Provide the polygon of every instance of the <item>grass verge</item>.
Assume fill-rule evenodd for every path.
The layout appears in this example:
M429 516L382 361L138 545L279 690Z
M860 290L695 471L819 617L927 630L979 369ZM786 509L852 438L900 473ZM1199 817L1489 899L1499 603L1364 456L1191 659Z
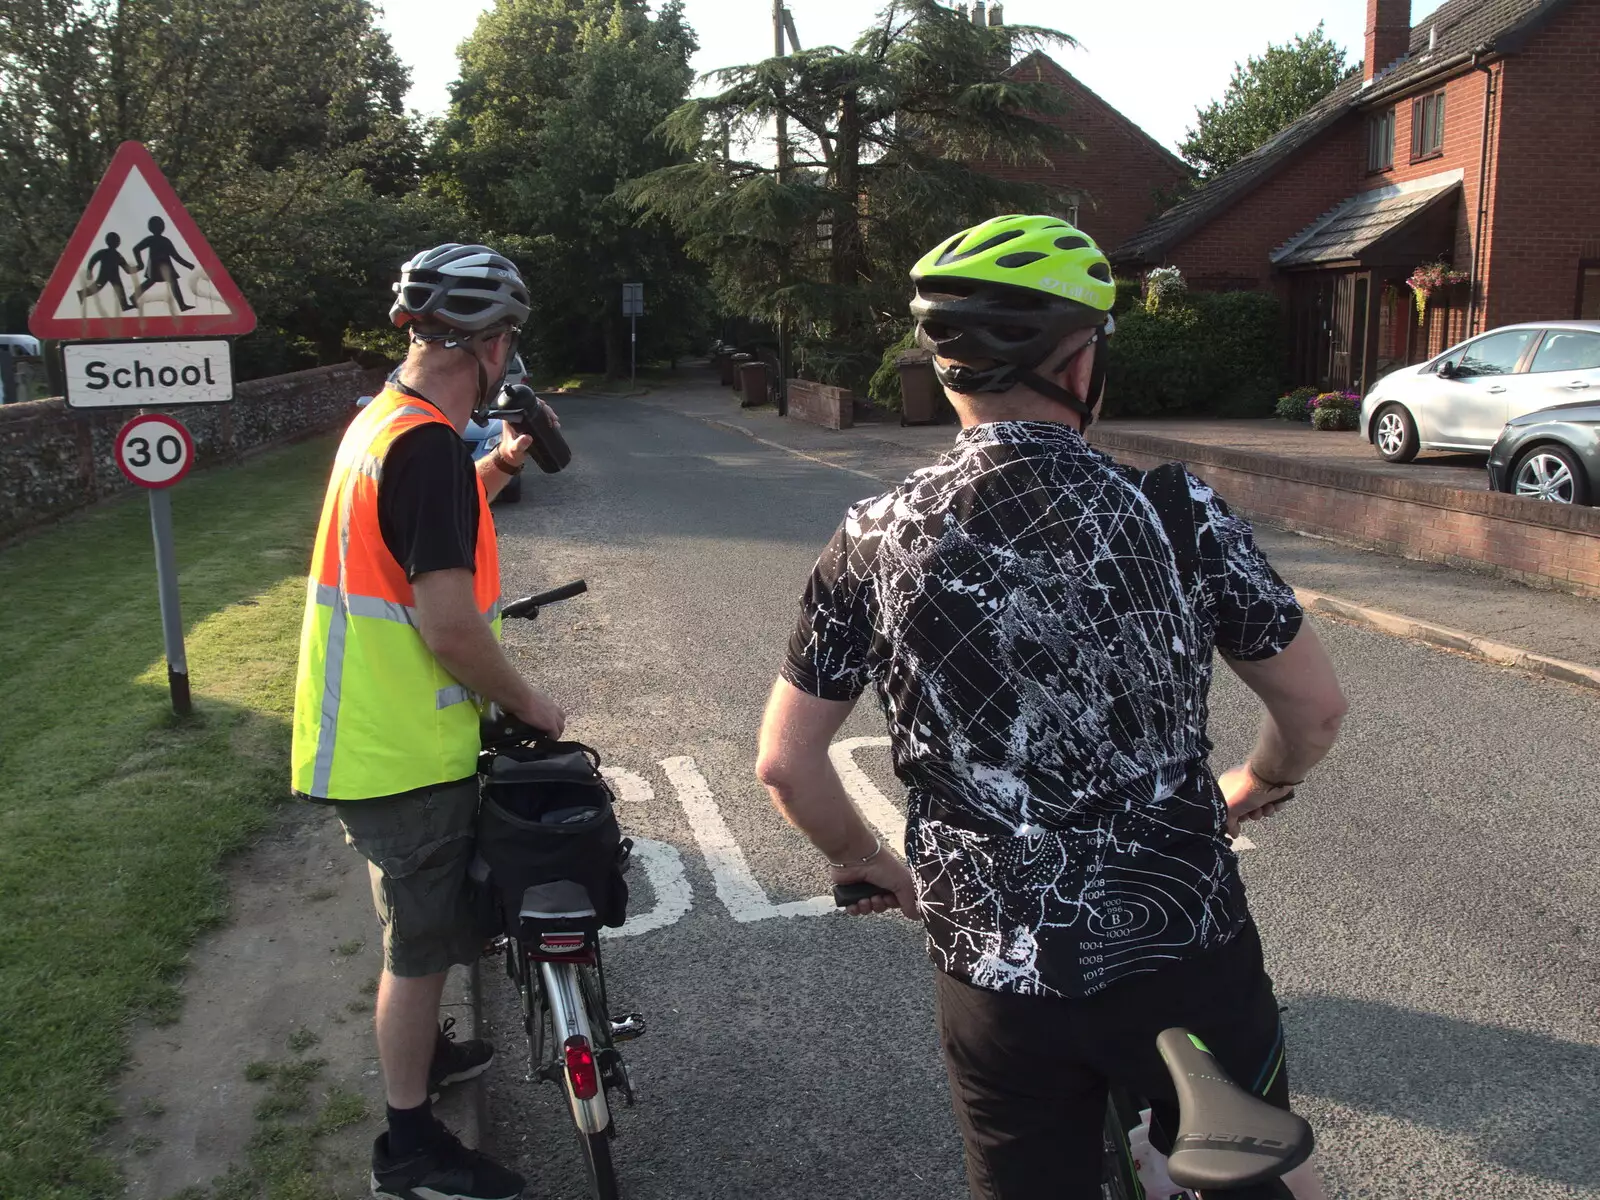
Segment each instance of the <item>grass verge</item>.
M221 859L263 828L285 790L295 655L309 549L334 443L321 438L184 482L172 495L195 716L177 721L168 706L147 507L142 495L103 506L0 553L0 610L8 614L0 661L9 699L0 712L0 912L0 1192L34 1200L107 1200L122 1193L115 1167L95 1152L94 1137L112 1117L109 1086L125 1059L129 1026L138 1019L171 1020L178 1009L177 980L192 940L226 911Z

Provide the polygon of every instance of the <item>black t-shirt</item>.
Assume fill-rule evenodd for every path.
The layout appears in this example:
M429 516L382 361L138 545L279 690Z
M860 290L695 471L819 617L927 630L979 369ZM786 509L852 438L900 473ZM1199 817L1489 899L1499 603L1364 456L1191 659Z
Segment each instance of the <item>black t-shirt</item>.
M783 674L796 688L825 699L848 700L875 685L888 717L895 771L909 789L908 861L916 874L933 960L944 972L992 990L1059 996L1093 995L1112 982L1228 943L1249 919L1237 863L1225 839L1223 799L1208 768L1207 707L1214 647L1238 659L1268 658L1291 643L1301 624L1301 608L1253 543L1250 526L1192 475L1163 515L1145 490L1145 473L1118 465L1062 424L1014 421L964 430L952 452L887 493L853 506L811 576ZM1197 540L1198 563L1184 569L1167 528Z
M460 568L474 570L479 513L474 464L467 446L450 425L429 423L407 431L395 439L385 456L378 491L379 527L387 547L411 580L427 572ZM426 399L406 389L406 394L420 400Z

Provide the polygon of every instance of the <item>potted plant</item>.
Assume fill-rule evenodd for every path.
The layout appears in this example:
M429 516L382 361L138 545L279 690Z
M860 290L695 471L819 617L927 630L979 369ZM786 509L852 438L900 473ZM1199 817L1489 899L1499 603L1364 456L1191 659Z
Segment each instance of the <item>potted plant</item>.
M1435 292L1447 287L1467 283L1469 276L1464 272L1456 270L1443 260L1418 266L1406 282L1414 294L1419 326L1423 323L1429 298Z
M1320 431L1353 431L1357 429L1360 398L1355 392L1334 391L1320 394L1312 400L1311 423L1313 428Z

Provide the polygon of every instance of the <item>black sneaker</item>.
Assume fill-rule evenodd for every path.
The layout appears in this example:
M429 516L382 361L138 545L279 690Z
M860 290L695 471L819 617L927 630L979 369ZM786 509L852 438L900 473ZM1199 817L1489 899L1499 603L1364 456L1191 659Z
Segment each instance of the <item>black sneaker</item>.
M379 1135L373 1144L371 1194L379 1200L518 1200L522 1195L525 1182L522 1176L502 1167L481 1153L467 1149L452 1135L440 1125L437 1139L426 1149L408 1159L396 1160L389 1154L388 1132Z
M444 1087L471 1079L483 1073L489 1067L494 1055L493 1045L479 1038L457 1043L454 1032L455 1018L448 1017L440 1029L429 1073L429 1099L437 1102Z

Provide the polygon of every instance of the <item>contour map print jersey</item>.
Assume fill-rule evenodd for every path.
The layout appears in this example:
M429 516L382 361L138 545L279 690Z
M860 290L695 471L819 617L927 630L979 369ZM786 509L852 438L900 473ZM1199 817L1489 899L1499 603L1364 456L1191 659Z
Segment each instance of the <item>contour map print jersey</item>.
M951 975L994 990L1071 997L1093 994L1114 981L1229 942L1248 918L1237 862L1224 837L1225 805L1208 767L1207 704L1213 646L1240 660L1270 657L1292 642L1303 617L1292 593L1255 547L1250 529L1204 483L1184 473L1173 512L1160 513L1143 488L1147 476L1093 451L1072 428L1050 422L1006 422L965 429L951 452L884 495L855 504L813 570L784 670L784 678L811 695L846 701L875 683L889 721L896 773L911 791L906 853L916 875L934 963ZM1166 529L1190 539L1185 557L1177 553Z

